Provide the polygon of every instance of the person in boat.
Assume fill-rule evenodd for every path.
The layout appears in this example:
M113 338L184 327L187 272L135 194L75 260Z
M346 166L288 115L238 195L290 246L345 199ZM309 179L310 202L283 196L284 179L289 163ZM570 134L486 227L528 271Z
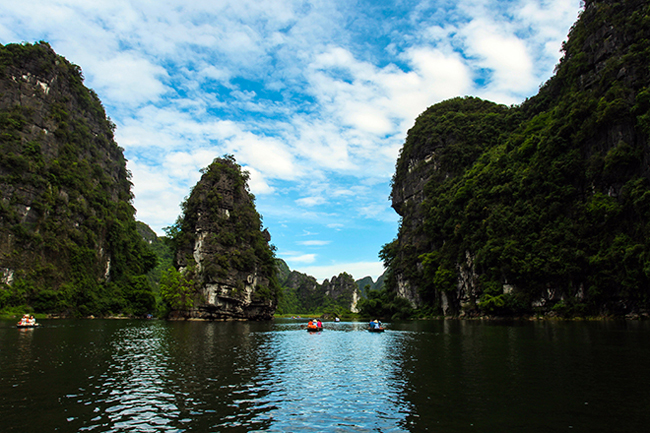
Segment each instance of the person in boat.
M316 325L318 328L322 328L322 326L323 326L321 321L319 318L316 324Z

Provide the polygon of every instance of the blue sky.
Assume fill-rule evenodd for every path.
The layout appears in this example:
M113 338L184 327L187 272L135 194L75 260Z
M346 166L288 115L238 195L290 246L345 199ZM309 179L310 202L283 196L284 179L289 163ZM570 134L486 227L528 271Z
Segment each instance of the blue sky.
M452 97L470 95L506 104L516 104L537 93L539 86L551 76L560 56L560 47L580 10L580 0L452 0L448 1L316 0L142 0L0 0L0 43L48 41L57 53L83 68L86 86L95 89L116 127L116 142L124 148L134 186L136 218L150 225L159 235L180 216L180 204L200 177L200 170L220 155L231 154L251 173L250 188L256 196L256 205L279 256L292 268L324 280L345 271L358 279L368 275L376 279L384 270L377 255L382 246L396 237L399 218L389 205L390 184L399 150L416 117L430 105Z

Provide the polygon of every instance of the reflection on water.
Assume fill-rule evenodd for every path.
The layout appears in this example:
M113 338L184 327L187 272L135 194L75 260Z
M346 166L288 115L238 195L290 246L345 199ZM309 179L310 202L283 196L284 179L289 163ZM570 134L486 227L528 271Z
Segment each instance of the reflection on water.
M322 333L309 333L291 326L280 327L279 332L270 333L260 338L263 342L258 349L263 358L256 381L269 391L267 396L258 401L258 405L269 410L257 416L270 422L269 431L407 431L403 426L408 407L401 394L404 384L399 374L404 334L387 332L383 335L361 332L348 325L339 323Z
M111 357L106 366L106 371L96 376L89 377L87 383L75 393L64 396L70 401L63 404L77 404L87 409L67 418L68 423L77 431L91 431L101 429L101 431L162 431L177 430L174 424L178 419L180 411L176 405L174 394L166 389L167 368L169 357L164 347L165 335L164 329L158 326L132 326L120 329L113 333L109 347Z
M397 432L590 431L644 431L650 419L649 324L641 322L513 322L432 321L389 324L384 334L367 333L364 323L326 323L323 333L307 333L304 322L288 320L265 323L223 323L140 321L61 321L46 321L41 329L17 330L10 322L0 322L0 431L119 432L321 432Z

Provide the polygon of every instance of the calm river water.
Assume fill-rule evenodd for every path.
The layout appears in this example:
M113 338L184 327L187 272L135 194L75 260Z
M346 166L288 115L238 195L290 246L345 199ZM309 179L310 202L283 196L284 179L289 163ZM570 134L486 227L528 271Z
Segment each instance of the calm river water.
M387 324L385 334L365 332L365 323L326 322L323 333L306 333L305 322L284 319L266 323L223 323L99 320L42 320L43 328L27 330L15 329L13 321L0 321L0 432L248 432L253 431L296 432L650 432L650 322L534 322L426 321Z

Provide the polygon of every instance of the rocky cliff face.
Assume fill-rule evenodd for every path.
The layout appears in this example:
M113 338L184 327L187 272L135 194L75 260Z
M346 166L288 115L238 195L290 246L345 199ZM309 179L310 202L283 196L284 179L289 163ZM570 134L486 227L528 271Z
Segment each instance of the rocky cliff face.
M386 284L416 307L431 306L448 315L548 312L554 313L633 314L646 310L650 284L646 269L650 247L644 234L650 214L643 197L650 197L648 136L650 132L650 42L650 8L644 0L623 1L585 1L585 10L572 29L564 48L565 54L554 77L541 88L539 94L517 107L506 107L473 98L457 98L437 104L420 115L409 132L397 163L392 192L393 207L403 219L397 239L385 247L382 253L389 268Z
M357 282L353 278L352 276L346 273L342 273L338 276L333 276L331 280L325 279L323 282L322 287L325 297L328 297L333 300L336 304L348 306L350 311L354 313L358 312L357 305L360 298L360 293Z
M186 279L193 281L193 304L191 308L172 311L170 318L218 320L267 320L272 318L277 304L278 287L273 250L269 244L270 236L267 230L262 230L260 216L255 210L253 197L247 190L247 174L241 170L232 157L216 158L204 172L201 179L183 205L183 215L179 220L176 237L176 265Z
M466 261L458 261L459 276L457 292L443 291L423 296L423 278L424 268L421 255L441 248L445 240L435 240L427 232L427 216L429 197L433 185L451 185L458 181L484 151L497 143L501 134L512 129L512 121L508 118L510 108L475 98L455 98L430 107L418 117L414 126L409 132L397 164L391 197L392 206L403 219L394 248L399 260L394 260L389 279L391 286L399 296L408 300L414 309L429 303L437 304L443 311L453 314L453 303L465 302L470 298L476 298L475 276L470 252Z
M373 281L372 277L368 276L363 278L356 281L358 288L362 297L367 297L367 292L370 290L376 290L378 291L384 289L384 285L385 275L383 274L378 277L377 281Z
M359 287L360 283L354 280L352 276L344 272L329 279L325 279L321 285L314 277L295 271L290 271L283 261L280 267L281 284L285 289L285 302L289 304L284 307L290 309L289 313L302 313L321 310L325 308L335 309L339 308L346 311L358 312L357 303L362 296L362 291ZM372 279L368 276L365 280L372 284Z
M140 285L131 279L144 273L156 262L136 233L130 180L122 150L113 139L114 125L107 117L96 94L84 86L80 68L54 53L47 43L0 46L0 276L7 302L30 305L38 310L82 315L126 311L145 298L142 310L153 308L153 297L150 288L130 289Z

